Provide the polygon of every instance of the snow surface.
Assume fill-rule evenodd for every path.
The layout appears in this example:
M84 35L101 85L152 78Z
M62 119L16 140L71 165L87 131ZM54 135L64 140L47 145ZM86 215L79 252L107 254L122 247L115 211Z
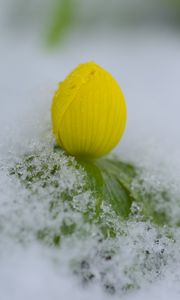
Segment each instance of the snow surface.
M79 242L73 247L69 241L63 245L61 252L48 245L39 244L32 233L43 225L50 224L54 230L56 225L50 216L46 214L46 206L35 202L20 185L17 180L7 176L8 168L21 160L23 153L44 149L45 155L51 151L52 140L51 136L50 111L51 98L58 82L62 80L78 63L90 60L94 60L112 73L118 80L126 97L128 109L128 122L126 132L121 143L116 150L121 159L131 161L144 168L144 184L147 189L154 187L158 190L164 186L168 187L173 199L170 204L171 219L178 219L180 214L178 199L180 192L179 182L180 174L179 96L180 42L178 35L164 29L150 30L127 33L119 32L113 33L109 32L86 36L77 32L60 48L52 53L43 51L31 37L4 37L1 42L0 121L0 193L1 197L0 220L0 296L1 300L48 299L78 300L119 298L128 300L135 299L179 299L180 295L180 238L178 229L172 229L175 242L163 235L167 228L162 229L159 234L158 229L152 226L151 230L147 230L149 224L127 222L124 226L125 235L119 238L116 245L121 247L119 253L108 267L110 279L120 290L118 295L110 296L104 293L98 281L86 288L71 274L68 264L69 259L83 255L89 257L95 261L92 265L98 279L98 272L108 266L102 264L93 252L94 238ZM131 281L138 283L139 288L129 293L121 293L121 287L129 278L124 275L124 269L130 270L133 265ZM70 186L75 187L78 181L83 181L83 175L80 171L75 175L73 170L69 170L64 163L63 171ZM67 180L61 179L62 189L66 189ZM146 248L150 253L149 260L146 260L145 252ZM161 251L166 251L159 267ZM155 266L157 265L161 273L158 278ZM89 197L88 193L82 197ZM158 236L159 242L155 242ZM143 268L138 265L142 264Z

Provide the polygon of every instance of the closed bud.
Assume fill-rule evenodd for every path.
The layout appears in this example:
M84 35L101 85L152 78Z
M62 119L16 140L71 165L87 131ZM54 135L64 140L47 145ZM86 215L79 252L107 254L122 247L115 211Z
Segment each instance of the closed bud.
M84 64L80 64L64 81L60 83L58 88L53 98L52 109L52 118L53 130L59 145L70 154L76 156L88 158L96 158L104 155L111 151L118 143L121 138L125 128L126 120L126 106L123 94L116 80L105 70L93 62L89 62Z

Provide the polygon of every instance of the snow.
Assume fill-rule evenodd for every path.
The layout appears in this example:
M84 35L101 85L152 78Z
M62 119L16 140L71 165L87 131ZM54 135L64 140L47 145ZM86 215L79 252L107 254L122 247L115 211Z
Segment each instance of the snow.
M120 298L129 300L134 299L179 299L180 268L179 264L180 234L179 229L174 226L174 220L178 220L180 213L179 197L180 191L179 183L180 173L179 98L180 40L177 34L160 27L156 32L150 29L128 32L98 32L88 37L75 31L63 47L53 52L44 51L31 37L3 37L1 45L0 118L0 198L1 203L0 216L0 294L2 300L41 299L72 299L78 300ZM147 222L138 223L132 220L119 225L124 233L114 241L110 240L98 246L96 227L93 234L89 227L83 229L90 233L89 238L81 239L75 236L63 243L62 250L53 248L51 242L52 237L50 233L44 243L39 243L35 237L38 230L47 226L54 232L63 220L65 212L61 213L58 220L48 213L48 196L52 191L49 186L46 194L37 184L38 197L32 197L26 189L21 186L19 181L7 175L8 169L21 160L23 153L39 152L41 162L47 159L58 161L55 153L51 155L53 140L51 132L50 115L51 98L57 85L77 63L94 60L112 73L118 80L126 97L128 108L128 122L126 132L116 151L121 159L131 161L139 165L143 170L143 188L147 190L153 187L158 191L168 187L172 201L164 208L169 211L173 227L169 229L165 227L160 229ZM79 189L79 194L74 197L74 206L84 211L89 202L93 197L89 191L82 193L84 184L84 173L66 165L71 159L61 153L62 173L58 174L61 191ZM80 281L70 271L69 262L79 258L88 259L93 273L97 278L89 286L83 287ZM114 285L118 294L113 296L104 293L101 283L103 280ZM118 249L117 253L110 262L103 261L104 249ZM83 227L79 213L70 216ZM133 284L137 288L127 293L122 288ZM165 205L157 198L160 208ZM106 273L106 278L101 278L102 272ZM173 235L173 239L168 238L169 233Z

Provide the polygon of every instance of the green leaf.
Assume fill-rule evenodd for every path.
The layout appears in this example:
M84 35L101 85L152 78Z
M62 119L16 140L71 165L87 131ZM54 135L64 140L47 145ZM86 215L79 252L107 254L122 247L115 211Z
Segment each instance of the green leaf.
M108 201L117 215L122 217L127 218L130 212L131 205L133 200L131 194L131 185L132 181L136 175L135 169L132 165L120 162L120 161L107 158L104 158L97 161L91 161L77 160L82 165L88 176L88 181L90 189L95 191L97 196L97 216L99 216L101 211L100 207L103 200Z
M96 220L99 216L100 218L101 209L101 205L103 200L104 192L104 182L102 174L100 168L96 165L94 161L84 161L86 160L77 159L78 162L85 171L87 175L87 189L93 191L94 195L96 199L96 214L95 216Z
M131 185L136 175L136 170L132 165L121 162L115 158L114 159L104 158L97 161L97 164L101 170L104 181L105 186L104 191L104 196L111 205L114 210L116 214L126 219L130 213L131 205L133 200L134 200L131 194Z
M73 0L54 0L55 4L54 5L54 11L50 26L49 27L47 39L49 45L56 45L63 37L65 33L71 24L72 22L74 6Z

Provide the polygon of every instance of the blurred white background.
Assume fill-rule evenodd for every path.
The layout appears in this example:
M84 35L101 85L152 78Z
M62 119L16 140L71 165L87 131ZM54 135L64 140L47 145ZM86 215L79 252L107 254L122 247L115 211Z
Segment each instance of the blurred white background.
M4 143L8 140L23 147L25 137L41 134L37 125L42 126L46 115L50 126L50 111L51 99L58 82L64 79L67 74L79 63L91 60L95 61L114 75L124 92L128 108L128 120L126 132L118 148L118 152L122 159L130 160L155 169L160 163L168 163L168 175L178 177L180 173L180 160L179 156L180 144L179 128L180 94L179 82L180 74L180 2L167 0L152 1L144 0L123 1L87 0L0 0L0 131L1 137L0 141L3 151L8 151L8 147ZM41 297L36 299L50 299L47 293L54 291L53 299L59 299L59 281L49 265L43 262L37 254L25 254L20 252L11 262L3 261L0 276L4 278L3 299L11 299L13 292L8 291L9 281L17 280L17 284L13 285L15 299L33 299L26 297L31 291L33 298L37 291ZM152 289L148 299L168 299L174 293L173 299L179 299L179 292L176 284L170 278L168 282L171 287L169 292L167 281ZM64 287L61 296L65 299L72 299L72 292L69 287L69 279L61 278L61 282ZM89 299L89 293L81 294L72 283L76 299ZM34 267L41 281L33 281ZM137 299L145 299L146 291L141 291ZM12 264L18 269L20 264L20 271L12 273ZM94 297L100 299L99 292L94 291ZM21 290L22 277L25 288ZM16 133L24 129L24 134ZM27 257L30 263L26 266ZM29 278L25 276L27 270ZM51 275L45 276L46 272ZM1 150L0 155L4 156Z
M23 115L28 108L28 98L31 108L35 109L39 102L43 103L46 97L49 104L48 110L50 110L51 97L58 83L78 64L85 61L94 60L113 74L118 81L126 97L128 108L128 122L126 135L122 142L122 146L131 148L138 144L138 153L140 145L144 148L143 153L156 138L169 145L171 152L176 151L179 144L179 110L180 40L179 36L180 24L180 6L178 1L155 1L139 0L131 1L101 0L97 1L65 0L41 0L35 1L9 0L1 2L1 25L0 34L1 71L0 92L1 110L3 123L8 113L8 124L13 116ZM123 155L127 152L126 148L120 147Z

